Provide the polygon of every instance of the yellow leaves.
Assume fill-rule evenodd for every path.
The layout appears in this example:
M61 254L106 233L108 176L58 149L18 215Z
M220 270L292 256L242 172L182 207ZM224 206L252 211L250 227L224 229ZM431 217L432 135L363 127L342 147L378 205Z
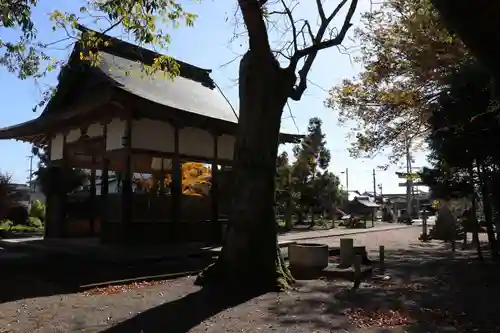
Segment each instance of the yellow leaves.
M151 65L142 64L144 72L148 75L160 75L167 79L172 80L180 74L180 67L178 63L171 57L163 55L156 57Z
M191 195L195 196L208 195L211 182L211 169L207 167L202 163L192 162L182 163L181 171L182 183L182 193L185 195ZM151 178L143 178L136 180L136 184L144 191L149 192L154 188L159 186L159 175L156 175ZM172 177L170 173L165 175L164 185L169 187L172 181Z
M90 50L86 52L80 52L79 56L81 61L87 61L90 65L95 67L98 66L101 60L101 58L99 52L94 52Z
M212 184L206 179L211 179L211 170L202 163L189 162L182 165L182 188L183 194L188 195L196 195L194 196L208 195L209 186L206 186Z
M342 94L346 95L353 94L355 91L354 87L351 85L344 85L341 89Z

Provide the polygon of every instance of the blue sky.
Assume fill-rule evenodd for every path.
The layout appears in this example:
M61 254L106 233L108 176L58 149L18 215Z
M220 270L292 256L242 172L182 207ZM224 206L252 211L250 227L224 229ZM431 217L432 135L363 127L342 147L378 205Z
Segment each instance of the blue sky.
M289 102L295 121L290 117L288 110L284 110L282 130L291 133L305 132L309 118L318 116L322 119L332 157L330 170L340 176L341 182L345 187L345 175L339 173L349 168L349 190L373 190L372 169L387 162L387 154L382 154L372 159L351 159L347 151L349 128L339 127L335 110L324 108L323 102L327 96L327 89L341 82L342 78L352 78L361 68L352 62L350 57L333 48L321 52L317 58L309 77L311 84L300 102ZM167 53L176 58L203 68L213 69L213 77L233 105L237 106L238 100L237 79L238 61L230 62L237 56L243 54L246 46L243 38L230 43L235 31L233 14L236 8L234 0L218 0L199 3L186 3L186 9L199 15L193 28L181 27L171 32L172 44ZM40 89L45 85L55 84L55 75L49 76L43 83L42 87L35 85L32 80L21 81L0 67L0 99L3 103L0 112L0 127L8 126L37 117L40 114L32 111L33 106L40 100ZM11 174L16 182L25 182L28 176L30 148L29 144L12 141L0 141L0 150L3 154L0 169ZM62 32L52 32L47 13L56 9L77 12L80 1L65 1L67 7L60 7L63 2L40 1L40 5L36 8L35 19L39 32L39 39L45 42L57 40L62 36ZM398 166L393 166L386 171L376 170L378 183L382 184L384 193L402 193L406 190L398 185L398 179L393 172L401 170ZM297 12L310 18L317 12L313 1L302 1ZM361 0L358 10L358 14L353 22L355 26L359 25L359 13L369 9L369 0ZM414 154L415 166L421 166L426 164L424 152ZM64 49L60 51L52 50L51 55L64 60L70 49ZM271 38L274 42L279 38L277 33L272 33ZM337 26L341 25L343 16L339 16ZM346 46L353 45L353 41L346 41ZM4 39L5 32L0 30ZM356 56L352 51L350 56Z

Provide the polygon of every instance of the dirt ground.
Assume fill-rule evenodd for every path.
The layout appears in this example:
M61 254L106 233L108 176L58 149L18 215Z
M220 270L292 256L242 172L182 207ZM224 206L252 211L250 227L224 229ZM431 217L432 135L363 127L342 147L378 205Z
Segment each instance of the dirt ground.
M147 283L89 291L84 293L58 294L58 286L26 276L16 282L0 278L0 292L17 288L30 288L34 291L43 289L47 296L14 300L0 304L0 332L120 332L135 333L166 332L170 333L185 332L288 332L292 333L331 332L489 332L500 332L499 324L493 320L498 312L497 298L499 269L491 263L477 263L471 250L460 250L453 256L448 247L438 242L418 243L419 227L354 235L356 244L364 244L374 257L379 245L386 245L387 279L372 279L363 283L357 291L350 290L353 282L327 279L298 282L296 291L280 294L270 293L251 299L236 299L222 291L216 293L193 286L193 276L151 284ZM335 245L339 243L339 237L313 241Z

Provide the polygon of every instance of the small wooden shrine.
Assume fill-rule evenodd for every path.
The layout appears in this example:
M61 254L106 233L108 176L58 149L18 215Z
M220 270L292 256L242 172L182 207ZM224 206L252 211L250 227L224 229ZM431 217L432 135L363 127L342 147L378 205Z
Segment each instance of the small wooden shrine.
M174 80L167 79L163 73L149 74L144 73L144 64L152 64L159 54L114 38L95 33L107 42L95 52L99 52L99 63L93 65L81 60L80 53L87 51L77 42L67 64L61 71L56 93L38 118L0 130L0 139L13 139L48 147L51 168L66 166L91 170L90 198L84 221L88 235L99 235L103 243L135 242L146 243L197 239L189 236L195 234L220 233L220 216L228 213L231 197L221 187L222 171L230 169L238 121L231 107L217 89L210 75L210 71L179 61L180 73ZM83 222L68 217L66 213L66 196L56 193L47 193L46 238L82 236L82 232L75 232L74 224ZM211 165L210 197L181 195L181 166L182 162L202 162ZM132 192L133 173L160 173L171 179L168 190L161 195ZM122 180L119 193L109 193L109 171L117 172ZM281 142L296 142L300 136L282 134ZM96 195L95 170L100 170L100 194Z

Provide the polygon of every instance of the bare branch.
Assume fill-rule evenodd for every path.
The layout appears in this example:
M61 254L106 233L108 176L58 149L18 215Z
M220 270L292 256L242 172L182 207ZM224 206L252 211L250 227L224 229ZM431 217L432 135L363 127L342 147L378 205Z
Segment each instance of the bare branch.
M277 14L282 15L287 15L287 12L285 11L272 11L267 14L269 15L273 15Z
M286 59L290 60L291 58L291 57L283 53L282 51L278 50L273 50L272 53L275 54L280 55Z
M124 17L121 18L106 29L103 32L102 30L102 34L106 34L107 33L122 23L124 19Z
M316 2L320 19L322 23L326 21L326 17L323 6L322 1L323 0L316 0Z
M311 28L310 23L306 20L305 19L304 25L307 27L308 31L310 37L312 42L314 42L315 38Z
M281 0L281 2L284 7L286 13L290 21L293 37L294 52L298 52L297 37L297 32L294 19L293 18L292 12L286 4L284 0Z
M223 68L228 66L238 60L243 56L239 54L238 53L235 57L219 66L219 68Z
M293 55L288 70L295 70L300 59L307 57L302 68L298 71L299 77L299 83L292 92L290 98L297 101L299 101L307 87L307 76L317 55L318 51L335 46L340 45L343 41L349 29L352 25L351 20L355 12L357 6L358 0L352 0L340 32L334 38L323 41L322 40L329 24L347 2L347 0L343 0L326 20L327 21L322 21L312 45L296 52Z

